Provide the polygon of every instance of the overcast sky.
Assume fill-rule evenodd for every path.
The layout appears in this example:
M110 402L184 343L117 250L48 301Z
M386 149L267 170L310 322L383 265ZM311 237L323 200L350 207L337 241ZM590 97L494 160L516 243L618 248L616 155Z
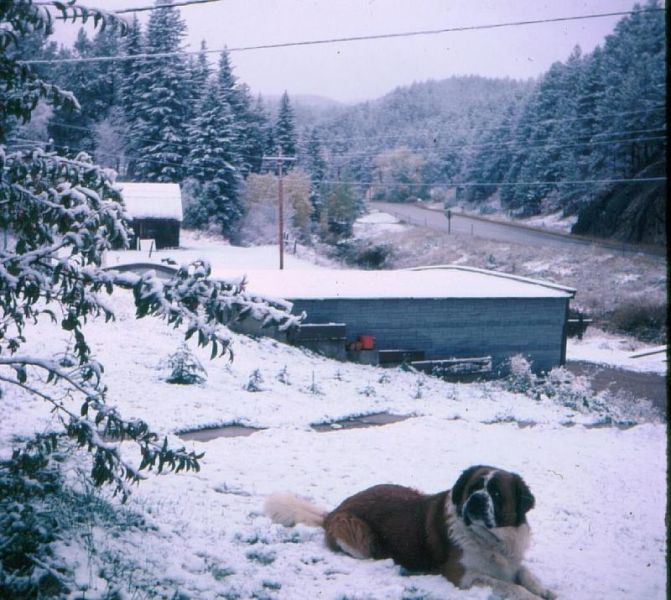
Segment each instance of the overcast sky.
M442 79L454 75L474 74L492 77L528 78L542 74L555 61L566 59L577 43L586 53L601 44L621 17L608 17L595 19L413 37L231 53L236 75L251 87L254 94L279 95L286 89L291 96L313 94L347 102L378 98L398 86L429 79ZM479 25L630 10L635 4L632 0L227 0L208 4L184 6L179 9L188 27L187 45L196 50L203 38L210 49L330 38ZM79 3L111 10L152 5L154 0L86 0ZM59 24L55 39L71 45L78 26ZM137 13L142 22L146 22L149 12Z

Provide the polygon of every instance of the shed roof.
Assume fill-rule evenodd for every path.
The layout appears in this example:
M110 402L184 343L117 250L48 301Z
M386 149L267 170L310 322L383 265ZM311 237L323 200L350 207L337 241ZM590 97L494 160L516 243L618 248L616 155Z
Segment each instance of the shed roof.
M496 272L459 266L447 265L408 270L371 271L351 270L330 270L322 269L310 271L292 270L246 270L247 288L249 292L291 300L340 298L348 299L398 298L571 298L576 293L574 289L542 281L518 277ZM241 275L239 271L217 274L229 278Z
M126 211L131 219L153 218L158 219L174 219L182 222L182 201L180 187L175 183L142 183L118 182L126 208Z

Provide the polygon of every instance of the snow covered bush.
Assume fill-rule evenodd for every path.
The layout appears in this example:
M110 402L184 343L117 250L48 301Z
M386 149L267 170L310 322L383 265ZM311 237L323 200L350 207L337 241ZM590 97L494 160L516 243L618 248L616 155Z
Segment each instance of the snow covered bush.
M49 463L40 444L50 445L54 442L47 438L42 438L20 450L16 450L10 459L0 461L0 543L0 597L6 598L55 596L68 591L62 576L62 568L45 567L50 555L49 546L55 539L57 529L52 512L44 503L44 498L61 490L62 478L59 470Z
M314 395L323 395L324 392L319 384L317 383L314 370L312 371L311 382L306 389L307 392Z
M264 380L261 373L259 369L255 369L250 375L249 379L243 387L244 390L250 392L259 392L264 390L263 384Z
M199 361L186 344L182 344L178 350L167 358L164 365L172 371L166 380L168 383L177 384L188 385L204 383L207 378L207 372Z
M7 459L0 461L0 598L48 598L85 597L89 583L80 577L84 556L92 579L104 593L94 596L107 599L122 597L118 590L125 589L130 593L143 588L157 592L156 580L146 582L146 574L137 572L137 566L120 541L121 535L135 532L142 537L151 528L137 512L110 502L101 495L81 468L81 462L67 448L68 444L61 442L57 448L52 435L37 437ZM44 445L51 445L49 456Z
M532 370L531 363L521 355L515 355L510 360L510 373L504 384L507 391L524 394L536 400L550 399L569 408L582 411L589 407L589 401L594 395L586 378L573 375L570 371L560 367L553 369L548 373L543 375L536 375Z
M373 397L377 395L377 394L376 390L370 383L358 390L359 394L363 395L367 397Z
M374 243L369 240L360 240L352 238L349 238L339 241L335 244L331 253L332 257L347 264L363 269L381 269L388 268L393 256L393 248L390 244L384 243Z
M287 365L284 365L282 369L280 370L276 376L276 379L281 383L285 385L291 385L288 369Z
M536 394L540 396L549 398L562 405L577 411L583 411L597 408L594 403L595 395L588 381L585 377L577 376L561 366L551 370L543 379L539 379Z
M535 389L537 385L538 378L532 371L530 362L523 355L515 355L510 360L510 372L506 380L506 389L511 392L516 393L523 393L533 396L533 394L528 394L528 392Z
M517 355L510 360L511 371L504 383L505 390L515 393L521 393L538 401L550 401L579 413L593 415L601 424L630 425L643 422L657 422L661 417L650 401L637 399L607 392L595 393L586 377L576 375L563 367L557 367L540 376L534 374L531 369L531 365L524 357Z

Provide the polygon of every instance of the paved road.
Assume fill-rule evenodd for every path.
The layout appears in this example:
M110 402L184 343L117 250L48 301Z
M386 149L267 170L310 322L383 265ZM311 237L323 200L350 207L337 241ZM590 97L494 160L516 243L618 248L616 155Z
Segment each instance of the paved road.
M469 216L453 211L449 223L443 211L432 210L413 204L371 202L371 207L393 215L410 224L427 227L436 230L471 235L496 241L543 247L590 246L601 247L624 253L640 253L664 257L666 256L666 248L661 246L641 246L575 236L536 229L514 223L499 222L476 216Z

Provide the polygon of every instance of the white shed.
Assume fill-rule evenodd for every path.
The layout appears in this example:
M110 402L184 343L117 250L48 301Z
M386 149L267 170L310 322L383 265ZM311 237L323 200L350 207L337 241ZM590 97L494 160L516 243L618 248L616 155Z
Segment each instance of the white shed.
M118 182L134 234L131 244L133 248L139 239L155 239L156 249L178 247L180 243L180 229L183 216L181 191L179 185L175 183L144 183Z

